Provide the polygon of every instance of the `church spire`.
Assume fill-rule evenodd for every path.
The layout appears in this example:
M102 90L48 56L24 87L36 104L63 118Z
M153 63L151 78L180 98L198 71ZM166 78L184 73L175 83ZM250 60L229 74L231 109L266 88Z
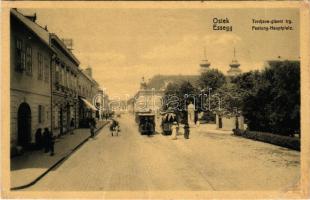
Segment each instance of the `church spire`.
M206 51L206 47L204 47L204 58L201 62L200 66L201 70L202 73L207 71L208 69L209 71L209 66L212 64L207 60Z
M233 57L233 58L230 64L229 63L230 68L227 72L229 77L230 76L234 76L237 75L241 73L241 70L239 68L240 65L237 59L236 58L236 50L234 46Z

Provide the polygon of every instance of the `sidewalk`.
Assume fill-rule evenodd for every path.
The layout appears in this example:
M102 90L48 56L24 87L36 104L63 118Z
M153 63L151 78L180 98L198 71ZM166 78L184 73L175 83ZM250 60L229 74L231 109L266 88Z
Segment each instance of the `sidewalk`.
M55 144L55 155L51 157L49 153L44 153L44 149L37 151L25 152L22 156L18 156L11 159L11 170L10 174L11 188L17 187L21 186L26 185L32 182L47 171L50 168L58 162L63 159L67 156L79 145L89 138L90 134L90 130L86 128L87 129L75 129L73 135L69 134L69 133L65 135L60 138L56 139ZM107 121L102 121L97 123L97 127L96 131L100 130L104 126L109 122Z

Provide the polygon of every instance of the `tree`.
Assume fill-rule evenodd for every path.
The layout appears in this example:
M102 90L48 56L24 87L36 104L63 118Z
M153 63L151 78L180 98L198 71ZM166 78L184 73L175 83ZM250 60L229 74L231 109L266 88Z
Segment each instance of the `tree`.
M165 93L164 100L165 98L164 110L171 109L169 110L174 110L174 111L181 119L182 120L186 120L184 119L187 115L186 112L188 104L191 102L195 104L196 108L199 108L200 101L198 91L198 89L193 86L190 82L186 81L183 81L179 83L169 83L166 88Z
M283 135L289 135L300 131L300 65L299 61L278 61L270 63L270 67L266 68L261 74L257 82L251 86L252 90L246 95L244 95L243 102L244 102L243 109L243 113L246 119L248 119L248 126L251 130L271 132Z
M224 74L218 70L216 69L211 69L206 72L202 73L199 79L199 87L200 85L201 89L205 89L212 88L213 91L215 91L219 88L224 84L226 83L226 78Z
M174 97L180 98L179 97L179 85L173 82L168 84L165 90L164 97L164 102L163 109L166 110L170 107L177 108L179 108L178 102L179 100Z
M242 103L243 97L241 92L237 85L233 83L227 83L223 85L222 86L222 87L217 90L217 94L219 97L221 102L219 106L216 110L219 114L224 115L230 117L235 116L239 116L242 108Z
M238 87L240 92L245 93L244 95L248 95L246 94L251 93L253 94L256 93L261 81L261 74L257 69L256 71L252 71L243 73L231 79L231 83L234 83Z

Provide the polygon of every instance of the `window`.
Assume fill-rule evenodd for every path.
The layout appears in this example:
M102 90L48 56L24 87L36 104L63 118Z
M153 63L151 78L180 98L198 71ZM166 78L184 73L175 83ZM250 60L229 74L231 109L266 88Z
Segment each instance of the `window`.
M29 46L27 46L26 49L26 70L27 74L31 75L32 73L32 48Z
M38 123L43 123L45 118L44 117L44 112L45 114L44 107L45 106L39 105L38 105Z
M38 79L41 80L43 79L43 58L41 53L38 53Z
M44 72L44 76L45 82L47 82L48 84L49 80L49 69L50 71L49 67L49 63L48 58L45 57L44 60L44 69L45 67Z
M59 114L60 114L58 110L58 106L55 106L54 111L54 127L57 128L59 127Z
M59 63L56 63L55 68L55 81L56 83L60 83L60 81L61 79L60 80L61 76L59 69L60 71L59 67L60 69Z
M22 40L18 39L16 39L16 70L19 71L23 71L25 68L25 52L23 50L23 45Z
M62 75L62 84L64 87L65 83L65 69L63 68L61 69Z
M66 68L65 69L65 86L68 87L68 72Z

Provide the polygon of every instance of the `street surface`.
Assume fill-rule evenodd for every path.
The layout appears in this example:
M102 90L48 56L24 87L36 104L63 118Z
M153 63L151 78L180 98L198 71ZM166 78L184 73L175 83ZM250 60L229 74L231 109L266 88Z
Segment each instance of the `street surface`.
M181 134L177 140L173 140L168 136L157 134L151 137L140 135L132 115L124 114L119 119L121 130L119 136L112 137L109 131L108 126L102 129L95 139L91 139L80 148L67 160L33 186L24 190L86 191L126 191L195 190L215 190L219 191L228 190L287 190L296 188L298 184L300 171L299 152L290 150L272 145L233 136L229 134L213 133L207 133L191 128L190 140L185 140Z

